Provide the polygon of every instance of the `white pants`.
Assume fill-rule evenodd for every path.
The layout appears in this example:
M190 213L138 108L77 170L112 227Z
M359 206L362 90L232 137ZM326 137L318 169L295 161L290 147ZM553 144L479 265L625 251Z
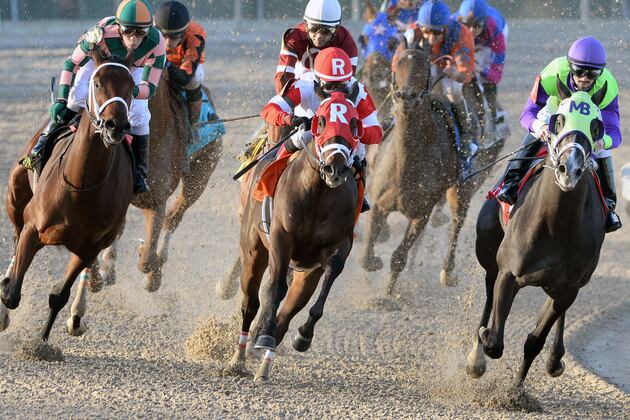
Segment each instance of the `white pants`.
M449 101L453 102L457 102L464 101L463 92L463 84L456 81L448 77L443 77L440 81L437 86L439 92L448 97ZM441 69L435 65L431 65L431 76L433 80L437 79L441 73Z
M68 108L75 112L78 112L85 108L88 95L90 78L95 69L95 64L93 60L89 60L77 73L74 83L69 92L68 104ZM131 134L140 135L149 135L149 124L151 116L148 106L148 100L141 100L133 99L129 114L129 120L131 127ZM140 83L142 77L143 69L134 67L130 71L133 79L136 84Z
M188 91L196 89L200 86L201 86L204 80L205 74L204 69L202 64L198 64L192 79L191 80L188 84L184 86L184 90L188 90Z

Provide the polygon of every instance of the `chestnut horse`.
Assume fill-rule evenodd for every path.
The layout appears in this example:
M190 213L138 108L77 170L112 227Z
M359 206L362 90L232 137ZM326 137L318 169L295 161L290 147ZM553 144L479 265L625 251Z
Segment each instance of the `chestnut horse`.
M252 176L249 186L250 193L243 215L240 234L242 304L242 327L236 352L231 361L232 365L241 365L245 358L245 348L251 325L259 309L259 289L264 272L269 266L270 284L264 292L262 322L255 348L267 350L255 377L256 381L268 381L276 346L283 340L292 318L309 302L323 274L323 282L320 294L310 310L308 320L298 330L292 345L297 351L305 351L310 347L316 322L322 317L325 303L333 283L342 271L353 244L353 232L359 195L357 182L352 175L351 166L358 135L358 115L343 93L336 92L322 102L314 120L314 140L302 151L296 154L278 180L273 200L274 205L270 228L265 230L267 223L262 221L261 204L250 194L256 187L257 176ZM287 274L290 266L296 270L291 285L287 286ZM269 163L269 159L260 163L256 168L256 175ZM286 300L278 313L279 304L287 296Z
M42 340L47 340L57 314L66 304L77 275L91 266L100 251L111 244L123 225L133 190L132 156L123 142L130 127L128 116L134 82L128 68L133 59L133 51L125 61L114 58L103 58L98 50L93 55L96 67L90 81L88 103L75 134L61 140L56 147L35 186L30 172L16 162L11 169L6 202L8 215L15 229L16 253L6 276L1 283L1 301L9 309L16 309L20 302L23 279L36 253L45 245L64 245L72 254L63 279L54 286L49 296L49 315L41 334ZM73 305L69 327L71 335L81 330L82 309ZM38 132L28 143L29 151L39 136ZM6 328L9 319L5 317L2 329Z
M189 126L185 100L179 90L171 86L166 78L169 72L164 72L153 98L149 102L149 108L152 116L150 124L151 138L149 160L148 183L151 190L147 193L138 195L133 198L132 204L144 211L146 236L144 242L139 248L140 259L138 267L145 275L144 288L150 292L157 291L161 284L163 266L166 262L171 237L181 222L185 213L198 199L204 191L211 175L216 167L222 152L222 142L220 138L215 140L188 158L187 153L188 140L191 136L191 129L197 129ZM115 280L115 262L117 254L117 241L104 252L103 264L100 268L97 261L92 271L95 291L99 290L101 284L113 284ZM181 189L171 208L167 211L167 201L177 188L181 180ZM203 88L211 103L209 89Z
M572 93L558 80L558 90L562 99L559 110L549 123L550 131L555 134L541 173L522 187L507 224L504 220L497 199L488 198L481 208L477 221L476 255L480 265L485 269L486 299L480 323L474 334L472 350L468 357L466 370L474 379L482 376L487 368L484 353L494 359L501 358L504 347L504 328L514 298L520 289L527 286L541 287L548 296L542 308L536 327L527 337L524 347L524 354L516 386L522 386L530 366L542 349L552 327L556 323L556 331L546 367L548 374L554 377L562 374L564 370L563 356L565 352L563 340L565 313L577 297L579 289L587 284L596 268L604 239L606 210L594 181L591 155L594 141L604 136L604 129L597 107L605 96L607 84L591 98L585 91ZM487 328L491 313L493 317L491 329Z

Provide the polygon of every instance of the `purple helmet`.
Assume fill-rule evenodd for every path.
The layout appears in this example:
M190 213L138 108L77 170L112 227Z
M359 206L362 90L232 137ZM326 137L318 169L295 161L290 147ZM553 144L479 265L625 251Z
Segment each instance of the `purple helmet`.
M572 45L568 53L568 59L569 63L582 67L601 69L606 66L606 53L604 47L599 41L592 37L588 36L576 40Z
M425 2L420 9L418 14L417 23L419 26L423 28L439 30L445 28L449 21L451 13L449 8L442 0L431 0Z

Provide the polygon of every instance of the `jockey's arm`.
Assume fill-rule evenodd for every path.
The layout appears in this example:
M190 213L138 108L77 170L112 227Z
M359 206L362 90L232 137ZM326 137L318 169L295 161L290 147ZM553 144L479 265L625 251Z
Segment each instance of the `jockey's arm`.
M472 80L474 68L474 41L471 33L467 28L463 27L460 34L460 39L455 44L451 53L454 59L455 69L450 71L449 77L460 83L467 84Z
M159 83L166 61L166 56L165 41L160 33L160 41L151 52L150 54L144 63L144 70L140 84L134 87L134 99L149 99L154 95L156 88Z
M291 36L292 32L296 29L290 28L283 35L280 53L274 81L276 93L280 93L287 82L295 78L295 67L298 60L298 56L295 48L294 47L294 41Z
M183 59L179 67L172 66L168 66L169 80L174 81L177 85L182 87L188 85L193 78L196 70L199 65L201 65L200 61L205 47L205 39L200 35L194 35L194 40L196 41L196 45L191 46L185 50Z
M618 97L617 97L607 106L601 110L601 114L605 129L605 134L603 139L604 143L604 149L608 150L616 148L621 144L622 140L619 124L620 118L618 103Z
M370 95L368 93L366 97L360 100L357 106L357 112L362 123L363 127L363 134L360 140L362 143L367 145L374 144L379 144L381 141L383 136L383 132L378 119L377 110Z
M533 87L524 109L522 111L519 119L522 126L527 130L533 133L538 137L540 137L541 131L546 123L537 119L538 113L546 104L549 96L540 82L540 76L537 76Z
M489 18L487 22L488 28L487 28L492 38L490 45L490 49L492 52L489 68L482 69L482 75L489 83L498 84L502 78L506 55L506 44L503 32L499 31L495 19Z
M88 55L90 48L89 44L85 40L81 40L76 47L71 55L65 60L60 78L58 94L58 98L67 101L69 96L70 89L72 86L78 70L87 63L91 59Z
M301 103L301 97L300 90L294 86L291 86L283 96L279 95L274 96L264 107L261 112L261 116L266 122L277 126L290 125L293 114L293 109Z

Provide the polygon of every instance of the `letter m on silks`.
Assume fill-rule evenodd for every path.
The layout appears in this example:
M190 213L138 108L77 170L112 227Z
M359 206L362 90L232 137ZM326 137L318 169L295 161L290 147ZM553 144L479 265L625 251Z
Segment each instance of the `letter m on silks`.
M345 105L337 103L331 104L330 121L331 123L335 123L339 121L344 124L349 124L344 114L348 112L348 108Z
M332 61L332 66L333 76L339 76L344 74L344 60L339 58L333 58Z
M570 103L569 112L572 112L576 110L580 112L580 114L587 116L590 115L590 106L589 104L585 102L581 102L577 105L575 101L571 101Z

